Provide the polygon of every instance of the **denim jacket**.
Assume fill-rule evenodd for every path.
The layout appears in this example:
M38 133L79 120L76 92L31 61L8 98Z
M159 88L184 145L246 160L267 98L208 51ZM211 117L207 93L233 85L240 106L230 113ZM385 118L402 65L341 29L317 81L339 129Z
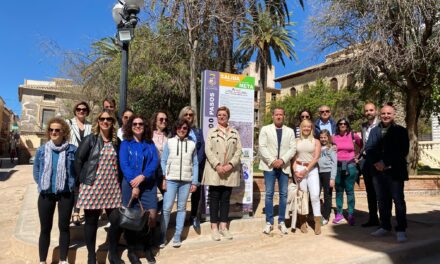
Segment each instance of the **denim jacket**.
M74 189L76 179L74 167L75 153L78 148L70 143L66 151L66 170L67 170L66 174L68 189L71 193ZM33 177L35 181L38 185L38 192L42 192L41 187L41 178L43 173L44 165L45 145L41 145L36 152L33 168ZM50 190L45 190L46 193L50 192Z

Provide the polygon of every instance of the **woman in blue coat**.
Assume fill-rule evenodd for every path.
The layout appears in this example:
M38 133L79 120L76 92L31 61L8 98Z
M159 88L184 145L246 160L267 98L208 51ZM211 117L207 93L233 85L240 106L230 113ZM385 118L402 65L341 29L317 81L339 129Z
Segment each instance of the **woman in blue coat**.
M150 211L150 219L154 219L157 208L157 187L155 177L155 172L159 163L157 150L151 138L151 131L146 119L139 115L135 115L131 117L123 128L125 140L121 142L120 151L120 165L123 173L122 188L122 202L124 206L127 206L130 200L133 199L131 206L139 207L139 201L141 202L144 209ZM141 263L135 252L137 237L142 235L142 231L138 232L125 230L125 234L128 250L128 257L131 263ZM151 252L150 248L146 248L146 256L149 263L155 263L153 254ZM150 221L149 225L154 224Z
M73 192L75 184L75 178L74 165L76 146L69 144L70 129L66 122L62 119L56 117L48 121L46 134L48 142L37 149L35 157L33 172L34 179L38 186L39 195L38 200L38 211L40 223L39 250L40 263L46 263L47 256L50 243L50 235L53 223L53 216L57 204L58 206L59 250L60 254L60 259L59 263L63 264L67 263L67 256L70 240L69 224L74 202L74 196Z

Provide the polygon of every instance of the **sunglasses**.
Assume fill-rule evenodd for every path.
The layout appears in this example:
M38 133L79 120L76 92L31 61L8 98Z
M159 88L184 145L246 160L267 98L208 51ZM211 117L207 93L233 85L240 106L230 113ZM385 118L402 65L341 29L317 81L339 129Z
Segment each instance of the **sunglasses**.
M128 120L130 117L131 116L123 116L123 119Z
M112 122L115 120L111 117L100 117L98 120L101 122L107 121L108 122Z
M164 122L168 122L168 118L159 118L159 122L164 123Z
M56 133L60 133L61 131L61 129L55 128L57 129L50 128L47 130L51 133L55 132Z
M78 108L80 107L76 108L76 111L79 112L88 112L88 109L86 108Z
M330 113L330 110L324 110L319 112L322 114L325 113Z
M188 116L191 117L195 115L192 113L187 113L183 116Z
M310 119L310 116L306 115L302 115L301 118L302 119Z
M136 123L138 122L133 122L132 125L134 127L140 126L144 126L144 123L142 122Z
M341 125L345 126L348 124L344 122L341 123L338 123L338 126L343 126Z
M177 130L181 130L186 131L188 130L188 127L184 126L185 127L177 127Z

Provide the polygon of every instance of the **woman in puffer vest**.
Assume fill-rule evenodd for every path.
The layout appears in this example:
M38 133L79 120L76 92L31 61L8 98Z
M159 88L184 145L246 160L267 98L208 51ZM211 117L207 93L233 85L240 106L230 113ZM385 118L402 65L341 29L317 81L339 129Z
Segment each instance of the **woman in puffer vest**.
M186 215L186 205L188 198L190 192L195 192L199 185L198 178L198 164L196 147L195 142L188 138L190 126L186 120L180 120L176 122L175 129L176 136L168 140L164 147L161 159L161 164L164 179L162 187L165 191L163 201L163 210L161 218L161 236L160 247L164 249L166 242L166 234L170 217L171 210L177 195L178 198L177 203L176 229L173 239L173 247L181 247L181 235L183 228Z

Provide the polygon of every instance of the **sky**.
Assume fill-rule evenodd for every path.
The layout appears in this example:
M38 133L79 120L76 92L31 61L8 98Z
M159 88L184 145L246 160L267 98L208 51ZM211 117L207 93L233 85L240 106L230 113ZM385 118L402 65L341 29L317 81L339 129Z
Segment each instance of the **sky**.
M116 31L111 12L113 6L116 0L47 0L41 1L26 0L22 1L2 1L2 7L4 11L0 31L1 35L0 48L2 55L0 61L0 95L6 103L7 107L11 108L15 113L21 115L21 107L18 96L18 86L24 83L24 79L35 80L50 80L55 77L65 77L60 70L62 58L59 54L64 51L88 51L91 43L102 38L114 35ZM295 50L298 56L298 61L292 61L286 60L286 66L274 61L275 69L275 76L278 77L310 66L324 60L323 54L318 54L312 47L310 39L307 34L307 18L310 12L310 8L307 3L304 11L299 7L296 0L290 0L289 9L292 13L291 21L297 23L292 29L296 31L294 35Z

